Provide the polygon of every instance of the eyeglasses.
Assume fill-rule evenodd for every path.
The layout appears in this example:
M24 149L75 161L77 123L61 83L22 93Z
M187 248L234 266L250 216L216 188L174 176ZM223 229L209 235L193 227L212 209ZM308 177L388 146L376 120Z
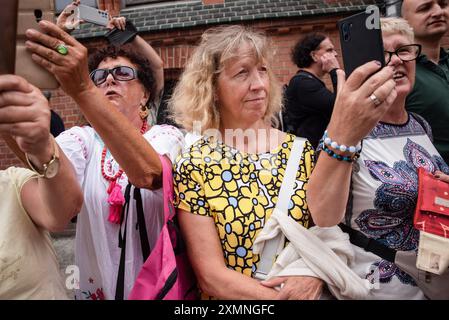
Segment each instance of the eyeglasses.
M111 69L95 69L90 73L90 77L96 86L98 86L106 81L109 74L111 74L115 80L122 81L129 81L137 78L137 70L127 66L119 66Z
M385 62L387 66L389 62L390 62L393 55L393 54L397 55L399 59L405 62L410 61L417 59L421 52L421 45L417 44L411 44L409 45L402 46L393 51L394 52L384 50Z

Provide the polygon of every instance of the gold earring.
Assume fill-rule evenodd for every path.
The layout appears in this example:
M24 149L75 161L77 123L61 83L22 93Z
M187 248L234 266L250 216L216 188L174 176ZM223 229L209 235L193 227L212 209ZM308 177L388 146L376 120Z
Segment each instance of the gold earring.
M141 104L140 106L139 115L142 120L145 120L148 116L149 112L149 108L145 105Z

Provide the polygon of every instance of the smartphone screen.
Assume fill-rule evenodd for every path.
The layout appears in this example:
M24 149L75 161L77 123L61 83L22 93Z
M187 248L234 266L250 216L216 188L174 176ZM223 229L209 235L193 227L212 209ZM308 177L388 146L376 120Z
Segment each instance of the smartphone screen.
M0 42L2 45L0 52L0 74L10 74L14 73L15 60L16 42L16 34L17 16L18 0L9 0L2 3L2 9L0 12Z
M54 22L54 0L18 0L17 33L17 42L15 60L15 73L25 78L31 83L41 89L55 89L59 87L59 84L52 74L36 63L31 59L31 53L25 48L25 42L27 39L25 35L25 31L30 28L40 30L38 23L41 20L46 20Z
M340 35L340 41L344 65L346 76L348 76L358 67L368 62L375 60L379 61L382 67L385 67L384 51L383 47L382 34L380 27L380 24L376 26L366 25L370 18L370 13L363 12L343 19L338 22L338 27Z

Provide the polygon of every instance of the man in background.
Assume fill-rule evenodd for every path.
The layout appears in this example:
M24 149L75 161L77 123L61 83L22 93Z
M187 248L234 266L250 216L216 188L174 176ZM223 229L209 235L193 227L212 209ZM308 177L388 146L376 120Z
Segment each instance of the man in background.
M416 79L413 91L407 96L406 106L408 111L417 113L424 117L431 125L435 146L444 159L446 163L449 163L449 56L447 51L442 46L442 40L449 29L449 11L448 0L404 0L402 6L402 15L409 23L414 30L415 38L415 42L422 45L422 55L417 59L416 72Z

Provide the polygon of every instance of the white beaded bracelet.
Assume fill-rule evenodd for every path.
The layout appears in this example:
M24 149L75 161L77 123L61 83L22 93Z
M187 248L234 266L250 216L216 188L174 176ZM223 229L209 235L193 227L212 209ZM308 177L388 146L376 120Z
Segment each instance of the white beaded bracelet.
M323 138L322 138L325 145L332 148L332 149L342 151L340 152L344 152L348 151L352 153L360 152L362 147L360 143L356 146L352 146L340 145L335 141L332 140L328 135L327 129L324 133Z

